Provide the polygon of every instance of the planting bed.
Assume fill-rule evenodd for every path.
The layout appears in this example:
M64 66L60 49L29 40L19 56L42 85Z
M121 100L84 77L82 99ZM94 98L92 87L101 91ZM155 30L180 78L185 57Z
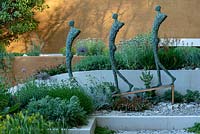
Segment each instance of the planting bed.
M200 74L200 70L170 70L170 71L177 79L175 82L175 91L185 94L187 89L196 90L200 90L199 79ZM83 86L86 84L88 85L91 84L91 80L97 80L97 82L110 82L114 83L113 73L112 70L96 70L92 71L88 71L74 72L74 76L79 83ZM143 70L118 70L130 81L131 81L136 88L144 88L144 82L140 80L140 76ZM68 78L68 74L66 73L67 74L62 74L56 75L51 77L52 80L59 80L57 81L67 80ZM119 86L122 92L124 92L128 90L128 85L123 81L119 77ZM171 82L169 77L162 71L161 71L163 83L163 85L166 85L170 83ZM153 78L151 86L155 86L157 83L157 79L156 75L157 71L155 70L150 70L154 77ZM167 90L163 90L161 91L165 91Z
M184 129L193 126L195 122L200 122L200 104L192 102L193 103L177 103L173 105L169 102L161 102L151 108L142 112L134 112L112 111L107 111L105 110L96 112L92 115L96 121L94 121L91 125L94 131L94 126L107 127L110 129L116 130L118 134L168 134L166 133L173 134L179 133L182 134L188 134ZM104 81L113 82L113 79L109 76L112 75L112 71L108 70L102 70L100 71L95 71L75 72L74 75L77 79L81 85L83 85L88 82L87 78L100 80ZM57 82L68 79L68 74L62 74L50 77L50 80L44 81L46 84L52 80ZM138 75L130 75L139 81L137 77L142 71L122 70L124 71L120 71L132 79L129 75L130 73L134 73ZM183 75L191 76L195 72L186 72L182 70L178 71L179 72L171 71L179 77L184 77ZM84 131L86 130L80 130L80 134L89 132L93 134L90 130ZM177 80L176 85L179 86L182 80L180 81ZM10 92L14 92L18 89L12 88L14 89L10 89ZM196 75L198 75L200 71L195 70ZM198 83L195 81L190 81L190 83ZM119 83L123 86L122 82ZM194 89L200 89L198 87ZM109 77L104 77L107 75ZM139 83L142 85L142 82ZM187 86L191 86L190 84ZM152 72L155 73L155 71Z
M146 110L143 112L133 112L115 111L98 111L94 114L96 115L101 116L199 116L200 114L200 104L196 103L188 103L190 104L184 103L178 103L173 105L169 102L170 103L163 102L161 102L151 108L150 110Z
M185 129L189 127L192 127L196 122L200 122L200 104L196 103L188 103L190 104L183 103L179 103L172 105L170 102L168 103L161 102L156 105L149 110L146 110L142 112L135 112L113 111L96 111L95 115L97 120L97 125L110 128L116 130L117 134L193 134L186 131Z

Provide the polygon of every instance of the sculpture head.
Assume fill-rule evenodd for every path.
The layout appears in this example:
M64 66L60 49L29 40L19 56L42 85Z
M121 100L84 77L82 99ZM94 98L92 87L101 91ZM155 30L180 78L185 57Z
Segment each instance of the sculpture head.
M70 27L74 27L74 20L70 20L68 24L69 24Z
M117 13L113 13L112 18L115 20L119 19L118 18L118 14Z
M162 6L158 5L155 7L155 11L160 12L161 11L161 7Z

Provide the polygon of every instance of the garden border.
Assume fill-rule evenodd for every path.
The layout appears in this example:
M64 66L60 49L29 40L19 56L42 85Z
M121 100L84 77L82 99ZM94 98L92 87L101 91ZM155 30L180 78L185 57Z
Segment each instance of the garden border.
M169 70L177 79L174 84L175 89L173 90L180 92L181 94L185 94L187 89L189 89L193 91L197 90L200 91L200 83L199 85L200 78L200 70ZM89 87L88 83L91 83L91 80L95 80L96 79L100 82L110 82L114 83L114 80L112 70L94 70L90 71L86 71L74 72L73 74L77 81L78 81L83 87L86 83ZM143 81L140 80L140 76L143 70L119 70L129 81L133 83L136 88L143 89L145 88L144 85ZM65 74L61 74L50 77L51 80L58 80L56 81L68 80L68 76L66 72ZM119 78L119 87L121 90L121 92L125 92L129 89L127 84L125 83ZM166 84L171 83L170 79L162 70L161 73L163 85L168 85ZM149 71L153 74L152 85L150 86L153 86L157 84L157 71L155 70L151 70ZM158 93L162 94L164 90L160 90Z
M106 127L113 130L124 130L128 131L139 130L176 130L185 129L193 126L195 122L200 122L200 116L94 116L96 117L97 125L97 126Z
M67 133L68 134L94 134L96 126L96 118L94 117L90 117L88 120L88 124L80 127L81 128L76 128L66 129L62 129L62 134L63 132L63 131ZM52 130L50 130L50 134L54 134L54 130L56 130L58 129L54 129Z

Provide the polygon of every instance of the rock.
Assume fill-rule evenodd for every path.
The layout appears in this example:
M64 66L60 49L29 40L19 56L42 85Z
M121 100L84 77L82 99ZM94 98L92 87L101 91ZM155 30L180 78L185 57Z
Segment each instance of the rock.
M169 110L173 110L173 106L172 105L168 105L167 107Z
M144 112L128 112L128 113L124 111L114 111L100 112L103 113L98 115L119 115L124 116L122 115L135 116L153 116L157 115L162 116L162 115L169 116L179 116L198 115L199 117L200 113L200 108L198 103L188 103L190 104L184 103L180 103L172 105L171 103L158 103L158 104L152 107L151 109L143 111ZM106 114L103 114L104 113Z
M189 109L194 107L194 105L190 104L185 106L187 107L185 108L188 108Z
M19 84L15 86L8 89L8 92L12 94L16 93L17 91L21 89L24 85L25 84Z
M39 80L46 80L50 78L50 75L48 73L44 72L40 72L40 73L35 75L35 78Z

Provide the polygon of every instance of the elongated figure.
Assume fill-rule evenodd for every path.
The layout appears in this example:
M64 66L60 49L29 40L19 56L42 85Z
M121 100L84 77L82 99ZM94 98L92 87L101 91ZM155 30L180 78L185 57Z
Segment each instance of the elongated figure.
M120 91L119 88L117 75L121 78L129 85L129 90L127 91L131 91L131 90L133 86L118 70L117 71L116 67L115 52L117 48L116 47L115 42L116 36L119 31L124 25L124 23L119 21L118 20L118 13L117 15L116 13L112 15L112 17L114 20L114 21L111 28L109 36L109 48L110 60L113 72L115 84L117 89Z
M161 80L161 76L160 69L161 69L169 76L170 76L172 83L170 84L174 84L174 83L176 79L161 63L158 56L158 46L160 39L159 41L158 34L159 28L162 23L167 17L167 15L163 13L161 13L161 8L158 4L158 6L156 6L155 10L157 13L156 17L155 18L152 30L152 43L154 58L156 66L158 79L158 85L156 86L161 86L162 84Z
M73 78L72 69L72 62L73 54L71 50L72 48L72 44L75 38L80 34L80 30L75 28L74 26L74 22L72 19L69 23L70 28L69 32L67 36L66 45L66 66L68 71L69 79L72 79Z

